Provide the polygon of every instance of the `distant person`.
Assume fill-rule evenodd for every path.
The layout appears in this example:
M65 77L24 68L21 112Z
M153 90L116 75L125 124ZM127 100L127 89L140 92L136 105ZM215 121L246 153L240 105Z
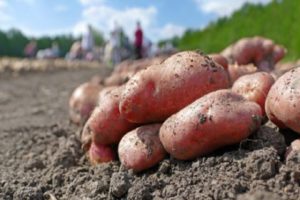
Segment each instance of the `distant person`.
M51 59L58 58L59 56L59 52L60 52L58 44L55 42L53 42L51 48L42 49L38 50L38 51L36 55L37 58L40 59Z
M82 51L81 42L79 41L75 41L72 45L69 52L66 56L66 59L72 60L77 59L81 59L83 55L82 56Z
M111 32L110 37L110 42L112 50L112 57L111 55L112 60L112 64L114 65L119 63L120 61L121 63L121 40L122 28L115 23L115 27L113 31Z
M84 34L83 34L81 43L81 47L84 53L85 54L92 51L94 46L94 40L92 32L92 27L89 25L86 33Z
M152 43L148 38L144 37L143 42L143 46L142 44L143 49L142 52L142 56L147 58L148 57L152 57Z
M60 50L59 46L57 42L53 42L52 45L51 50L53 59L54 58L58 58L60 54Z
M37 50L37 46L36 41L32 40L34 41L30 41L25 47L24 52L25 56L30 58L34 58Z
M136 29L135 34L135 38L134 42L135 50L135 55L136 59L138 59L142 58L142 54L143 40L143 32L141 28L140 22L138 20Z

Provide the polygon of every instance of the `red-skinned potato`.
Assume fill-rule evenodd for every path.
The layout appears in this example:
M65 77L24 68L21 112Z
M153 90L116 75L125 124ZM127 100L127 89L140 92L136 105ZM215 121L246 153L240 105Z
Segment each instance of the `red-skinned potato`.
M83 124L89 117L91 113L97 104L98 99L98 95L101 90L103 86L94 81L90 81L82 84L75 89L70 98L69 103L69 113L71 121L77 124Z
M265 115L265 103L267 95L271 87L275 81L273 77L269 73L265 72L256 72L256 73L245 75L241 77L235 81L232 87L232 91L243 96L246 100L253 101L260 105L262 110L263 115Z
M281 46L276 44L272 40L258 36L250 38L243 38L228 47L220 53L229 60L231 64L236 62L239 65L246 65L252 63L259 68L260 71L265 71L269 72L273 69L276 62L283 58L286 52L285 48Z
M110 76L103 81L106 86L121 85L127 82L135 73L152 65L159 64L165 60L165 56L161 56L159 57L152 58L148 58L137 60L128 60L124 61L116 66L114 70Z
M185 106L202 96L212 91L229 87L229 82L228 75L224 68L212 61L209 57L199 53L190 51L175 54L168 58L160 65L152 66L135 74L125 85L125 88L122 95L119 108L122 115L129 121L137 123L160 122L164 121L166 118L175 113Z
M119 87L120 86L106 86L108 87L104 87L100 92L98 96L98 102L99 102L101 98L106 98L103 96L105 96L111 92L113 90Z
M150 168L159 163L166 156L166 152L163 147L161 143L158 135L161 124L150 124L152 125L147 125L139 127L134 130L127 133L121 140L118 147L118 152L121 163L127 168L137 172Z
M92 143L88 151L88 157L91 164L95 165L99 163L103 163L108 162L115 160L115 153L112 147L111 147L107 145L103 145Z
M238 78L248 74L251 74L257 72L257 67L252 64L244 65L239 65L236 63L234 64L230 64L228 67L228 72L230 79L231 84L233 84Z
M299 102L300 96L300 68L294 68L283 75L274 83L269 92L266 101L265 109L268 117L271 121L279 127L283 128L288 127L296 132L300 133L300 122L299 124L300 116L300 100Z
M226 58L220 54L210 54L209 57L211 57L213 61L221 65L221 67L222 65L224 69L227 69L228 67L228 62Z
M246 138L255 130L260 126L262 115L260 106L254 102L248 101L241 96L228 90L217 90L219 91L212 92L200 98L167 119L163 124L160 130L159 137L165 149L174 157L181 160L186 160L193 159L199 156L205 155L221 147L237 143Z
M130 78L131 77L136 73L134 72L124 72L120 73L112 74L110 77L106 78L104 82L105 86L118 86L122 85L127 82Z
M86 122L81 133L81 137L82 149L84 149L86 152L89 149L92 141L92 133L89 126L90 126L90 122L87 123ZM98 101L98 102L102 100L100 99L105 99L106 97L104 96L109 95L110 92L115 89L119 87L117 86L112 86L110 87L106 87L101 90L99 94Z
M120 93L123 89L122 87L118 87L101 96L99 100L99 105L95 108L87 122L87 128L90 133L89 133L92 137L92 141L97 144L114 144L119 142L123 135L137 126L137 124L132 123L128 121L121 116L119 111Z

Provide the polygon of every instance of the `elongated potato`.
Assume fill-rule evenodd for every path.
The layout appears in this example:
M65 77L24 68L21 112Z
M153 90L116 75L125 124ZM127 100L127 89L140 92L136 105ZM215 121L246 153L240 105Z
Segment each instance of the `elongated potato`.
M189 51L175 54L167 59L160 65L152 66L134 75L126 84L121 99L119 108L122 115L129 121L137 123L160 122L203 95L216 90L229 87L229 82L228 75L224 68L214 62L208 57L196 52Z
M232 92L229 90L219 90L208 94L197 100L169 118L163 123L159 133L160 139L165 149L174 157L181 160L187 160L204 155L224 146L237 143L246 138L255 130L260 126L262 114L260 106L254 102L245 100L242 96Z
M300 122L299 124L300 116L300 68L294 68L283 75L274 83L269 92L266 101L265 109L268 117L272 122L281 128L288 127L296 132L300 133Z
M120 92L122 91L122 87L118 87L103 95L101 97L99 101L99 105L95 108L91 116L87 122L87 128L90 133L86 134L92 136L92 141L97 144L111 144L118 143L124 134L136 127L138 125L128 121L121 116L119 110Z
M241 77L235 81L232 87L232 91L243 96L246 100L253 101L259 104L261 107L263 115L265 115L265 103L267 95L271 87L275 81L273 77L269 73L263 72L256 72L256 73L245 75Z
M129 169L133 169L136 173L137 172L147 169L157 164L165 157L166 153L161 143L158 135L161 124L150 124L152 125L147 125L139 127L132 131L126 134L121 140L119 144L118 151L119 157L122 164Z
M88 154L89 161L94 165L100 163L109 162L115 160L115 153L112 147L105 145L101 145L93 143L92 143L89 149Z

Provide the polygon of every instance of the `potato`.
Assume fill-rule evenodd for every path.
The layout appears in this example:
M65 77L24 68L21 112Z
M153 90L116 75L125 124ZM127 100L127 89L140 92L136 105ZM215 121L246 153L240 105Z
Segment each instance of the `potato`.
M268 117L272 122L281 128L288 127L296 132L300 133L300 122L299 124L300 116L300 100L299 102L300 96L300 68L294 68L283 75L274 83L269 92L266 101L265 109Z
M111 144L118 143L124 134L136 127L138 125L128 121L121 116L119 110L120 92L123 90L122 87L118 87L108 92L99 99L99 105L95 108L91 116L87 122L87 126L90 133L89 133L92 137L92 141L97 144Z
M152 65L159 64L165 60L165 59L164 55L159 57L152 58L148 58L137 60L128 60L124 61L116 66L114 70L110 76L104 80L104 85L109 86L121 85L127 82L135 73Z
M284 74L292 69L296 67L300 64L300 61L296 62L290 62L280 63L276 64L276 65L273 71L272 72L273 77L275 77L277 79Z
M236 62L239 65L246 65L251 63L258 67L260 71L264 71L271 72L277 62L283 58L286 53L286 49L283 47L274 43L272 40L257 36L250 38L243 38L228 47L220 53L229 60L231 65Z
M214 62L208 57L196 52L188 51L175 54L167 59L160 65L152 66L135 74L125 85L125 88L122 94L119 108L123 117L132 122L138 123L161 122L171 115L198 98L212 91L223 88L229 87L229 82L228 75L224 68Z
M88 154L89 162L90 160L91 164L95 165L99 163L109 162L115 160L115 153L112 147L105 145L101 145L93 143L92 143L89 149Z
M158 135L161 124L150 124L152 125L147 125L139 127L132 131L126 134L121 140L118 147L118 152L121 163L127 168L137 172L150 168L159 163L165 157L166 153L159 139Z
M89 126L90 124L90 122L87 123L86 122L81 133L81 137L82 149L84 149L86 152L89 149L92 141L92 133ZM113 90L119 87L117 86L113 86L109 87L105 87L100 91L99 96L98 102L102 100L100 99L104 99L104 102L106 98L105 96L110 94L112 90Z
M238 78L248 74L251 74L257 72L257 67L252 64L244 65L239 65L236 63L234 64L229 64L228 69L228 71L230 79L231 84L233 84Z
M106 78L104 82L105 86L118 86L122 85L128 81L135 73L136 72L121 72L123 73L113 74L107 78Z
M98 98L98 102L99 102L101 98L105 98L105 96L109 94L110 92L111 94L111 91L119 87L120 86L106 86L108 87L104 87L99 93Z
M273 77L269 73L263 72L256 72L256 73L245 75L241 77L235 81L232 87L232 91L243 96L246 100L253 101L260 105L262 110L262 114L265 115L265 103L267 95L271 87L275 81Z
M255 130L260 126L262 115L260 106L254 102L248 101L241 96L228 90L217 90L219 91L212 92L200 98L167 119L163 124L160 130L159 137L165 149L174 157L181 160L188 160L205 155L221 147L237 143L246 138Z
M98 95L101 90L104 87L93 80L92 81L84 83L76 88L72 94L69 101L69 114L71 121L77 124L83 124L89 117L91 113L97 104L98 99Z
M213 61L223 66L224 69L227 69L228 67L228 62L226 58L220 54L210 54L209 57L211 57Z

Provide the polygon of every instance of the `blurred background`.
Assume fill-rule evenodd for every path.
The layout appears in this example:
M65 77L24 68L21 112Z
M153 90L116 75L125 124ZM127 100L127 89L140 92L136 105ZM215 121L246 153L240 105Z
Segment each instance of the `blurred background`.
M136 38L137 23L139 22L143 35L143 57L150 57L161 53L175 50L200 49L206 53L219 52L227 46L243 37L258 35L272 39L277 43L284 45L289 50L285 60L293 60L300 57L300 27L299 23L300 1L296 0L188 0L184 1L178 0L137 0L124 0L120 1L114 0L12 0L0 0L0 56L20 57L55 58L97 60L115 63L134 56L134 45ZM115 50L117 54L113 55Z

